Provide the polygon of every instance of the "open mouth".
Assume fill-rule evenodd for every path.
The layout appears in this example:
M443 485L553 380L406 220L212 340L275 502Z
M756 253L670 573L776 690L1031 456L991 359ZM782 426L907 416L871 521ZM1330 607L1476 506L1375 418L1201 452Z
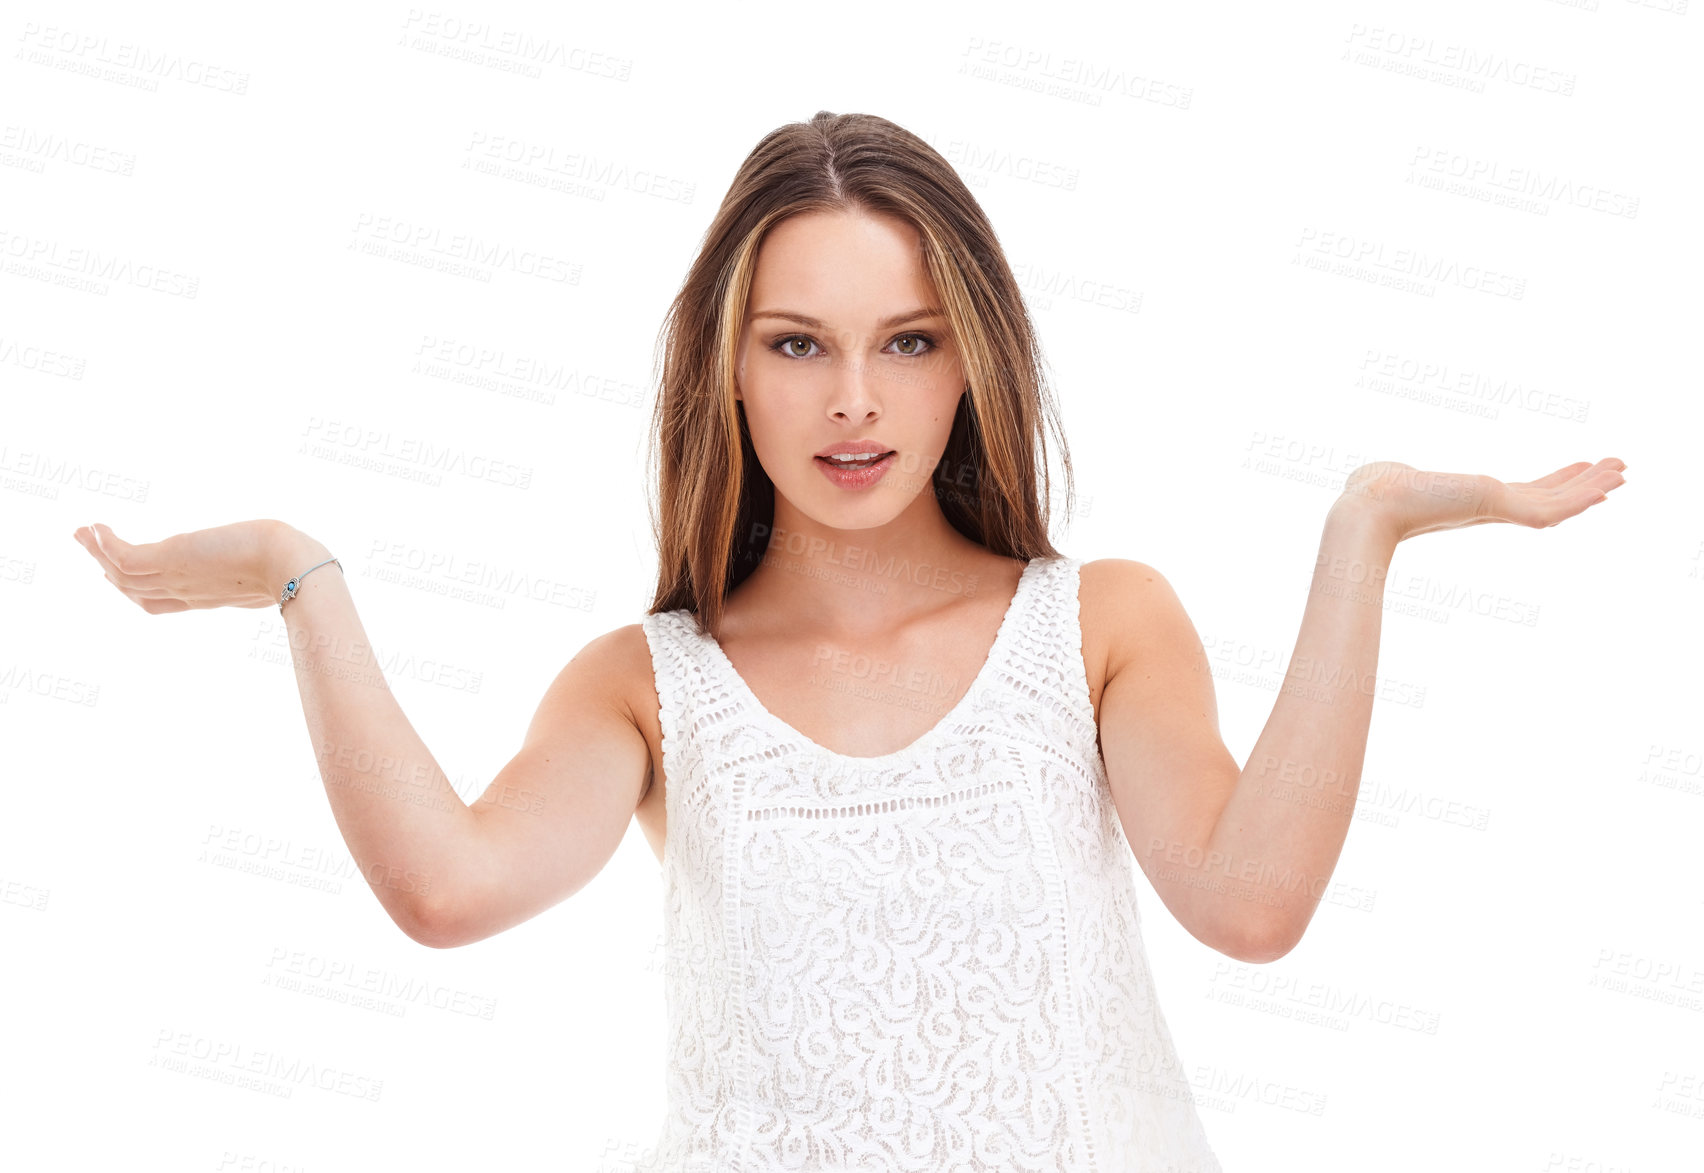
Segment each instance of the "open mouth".
M871 468L894 455L894 450L867 459L855 461L837 458L818 457L814 458L834 469L858 470Z

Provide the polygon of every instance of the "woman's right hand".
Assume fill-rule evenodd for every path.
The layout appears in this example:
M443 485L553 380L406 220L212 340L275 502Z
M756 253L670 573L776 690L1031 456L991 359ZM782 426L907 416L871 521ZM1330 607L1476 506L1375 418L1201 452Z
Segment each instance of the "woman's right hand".
M78 528L73 536L100 563L109 582L150 614L227 606L253 608L278 605L280 592L289 575L330 556L329 552L300 562L325 547L282 521L267 519L241 522L174 535L153 543L130 544L99 523ZM297 568L279 579L276 566L286 559Z

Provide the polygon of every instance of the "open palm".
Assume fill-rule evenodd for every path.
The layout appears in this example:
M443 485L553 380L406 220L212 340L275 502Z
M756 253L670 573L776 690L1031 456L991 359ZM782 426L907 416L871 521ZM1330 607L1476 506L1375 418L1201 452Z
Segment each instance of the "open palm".
M1423 471L1399 462L1376 462L1362 465L1348 476L1342 499L1364 503L1378 512L1399 540L1424 533L1492 522L1507 522L1535 528L1550 527L1606 499L1609 492L1623 483L1626 464L1617 458L1606 458L1596 463L1576 462L1531 482L1504 482L1482 474L1454 474Z
M80 527L72 535L100 565L108 581L147 613L160 614L226 606L253 608L280 605L278 572L269 569L269 559L285 523L270 519L235 523L173 535L155 542L135 544L122 539L106 525L92 524Z

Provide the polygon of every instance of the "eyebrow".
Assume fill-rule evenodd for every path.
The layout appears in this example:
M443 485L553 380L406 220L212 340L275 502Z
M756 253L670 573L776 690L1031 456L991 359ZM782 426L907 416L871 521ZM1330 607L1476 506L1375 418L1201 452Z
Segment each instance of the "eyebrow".
M877 323L877 329L884 329L924 319L944 316L943 311L936 307L923 307L890 316ZM822 321L793 311L781 310L769 310L752 314L753 319L772 318L788 320L810 328L822 329L825 325Z

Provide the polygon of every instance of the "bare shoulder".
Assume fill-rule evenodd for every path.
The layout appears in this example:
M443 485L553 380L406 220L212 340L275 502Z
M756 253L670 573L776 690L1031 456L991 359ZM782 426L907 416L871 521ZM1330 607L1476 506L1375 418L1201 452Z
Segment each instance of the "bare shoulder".
M609 630L587 642L575 656L575 660L585 659L588 667L594 667L613 684L629 685L636 682L643 683L647 691L651 691L651 658L649 646L642 624L637 622ZM631 688L622 687L617 690L624 703L633 700Z
M1152 565L1131 559L1105 558L1084 562L1080 569L1079 592L1082 620L1084 656L1093 696L1098 701L1100 690L1130 664L1153 665L1181 653L1187 660L1199 655L1197 636L1168 578Z
M1080 569L1081 588L1085 599L1091 591L1102 594L1125 592L1142 584L1160 581L1163 577L1157 569L1143 562L1121 558L1102 558L1083 562Z
M642 731L657 723L658 698L655 688L651 651L642 624L637 622L613 629L589 641L572 659L591 677L599 681L607 701L628 715Z
M658 737L658 700L654 685L651 656L642 625L635 622L606 632L585 643L562 669L549 690L529 735L552 736L558 728L566 727L568 714L593 704L632 723L652 748L653 768ZM647 777L643 794L651 783Z

